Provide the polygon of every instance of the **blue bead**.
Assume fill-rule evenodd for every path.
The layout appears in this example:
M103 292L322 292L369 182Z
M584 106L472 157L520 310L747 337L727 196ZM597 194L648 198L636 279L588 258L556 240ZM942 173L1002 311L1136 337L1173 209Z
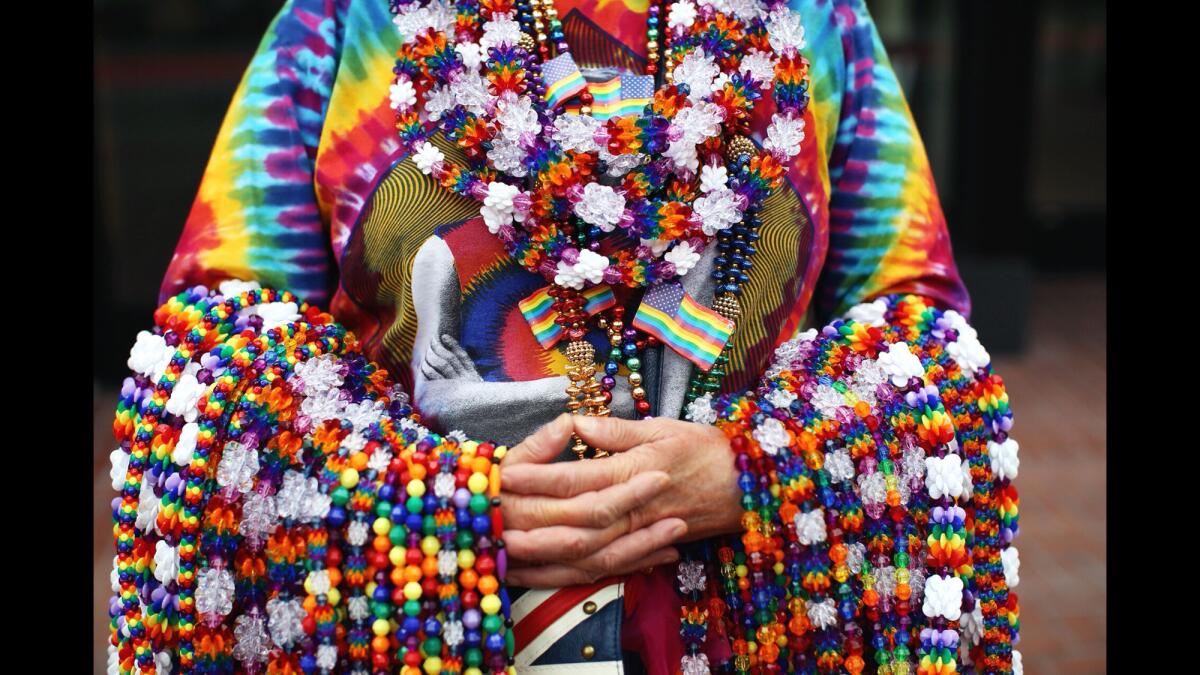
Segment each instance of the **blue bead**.
M401 627L408 635L415 634L420 630L421 622L418 617L406 615Z
M471 522L471 525L475 532L480 534L484 534L490 531L492 526L489 516L481 514L474 517Z
M391 509L390 518L393 522L398 523L404 522L407 515L403 505L397 504Z
M482 640L482 635L480 629L470 629L465 632L464 641L467 646L478 646Z
M487 649L493 652L498 652L504 649L505 645L505 639L500 633L493 633L487 637L485 645Z
M386 484L380 488L379 495L379 499L386 501L390 501L393 499L395 491L393 486L389 484Z
M422 516L419 514L409 514L405 520L405 527L411 532L420 532L422 528L423 520Z
M327 523L335 527L339 527L346 522L346 512L342 507L338 506L331 507L327 516Z
M386 584L381 584L376 587L373 597L375 601L383 603L388 601L390 597L390 592Z
M428 635L435 635L439 633L441 628L440 622L434 617L430 617L425 621L424 626L425 633Z

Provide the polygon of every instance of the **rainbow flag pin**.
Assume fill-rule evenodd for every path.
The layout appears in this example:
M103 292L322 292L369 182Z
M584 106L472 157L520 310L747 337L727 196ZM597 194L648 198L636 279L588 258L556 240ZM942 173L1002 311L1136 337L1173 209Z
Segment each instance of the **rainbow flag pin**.
M728 341L734 327L732 323L714 311L699 304L683 288L678 282L659 283L647 289L633 321L634 327L654 336L682 356L688 359L705 371L710 370Z
M553 308L553 299L548 292L550 287L546 286L536 291L518 303L519 308L529 324L534 335L543 348L550 349L562 338L562 327L555 321L557 314ZM608 285L602 284L585 290L581 294L585 300L584 311L590 316L613 306L616 301L612 290Z

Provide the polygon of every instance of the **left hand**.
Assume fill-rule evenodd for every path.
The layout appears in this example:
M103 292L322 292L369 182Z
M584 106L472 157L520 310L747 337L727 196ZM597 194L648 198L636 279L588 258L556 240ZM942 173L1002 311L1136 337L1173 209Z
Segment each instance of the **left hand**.
M615 491L605 489L622 485L645 473L665 474L667 478L649 498L628 511L630 533L667 519L681 519L687 524L685 540L695 540L722 534L739 533L742 510L733 453L724 434L714 427L664 418L637 421L603 417L570 416L575 432L592 446L605 449L614 455L602 459L572 462L507 464L501 472L502 494L551 497L565 502L589 492L602 499ZM518 518L526 529L570 525L569 509L539 508L535 512L506 515L506 519ZM578 584L591 579L587 570L580 570ZM537 568L528 568L528 576L537 575ZM562 565L555 565L555 572L562 576Z

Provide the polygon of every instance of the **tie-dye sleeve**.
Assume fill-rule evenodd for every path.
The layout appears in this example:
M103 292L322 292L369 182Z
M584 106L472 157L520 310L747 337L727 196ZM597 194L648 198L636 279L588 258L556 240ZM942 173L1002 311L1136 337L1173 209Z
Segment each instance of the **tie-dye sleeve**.
M875 25L862 0L834 1L833 16L841 36L846 68L838 125L829 164L831 186L829 250L816 291L817 312L823 316L836 316L858 303L889 294L913 293L926 296L944 308L953 308L966 315L970 301L954 262L949 237L926 152Z
M267 31L239 85L221 127L198 192L160 290L160 300L190 286L236 277L288 289L309 302L328 303L334 263L329 244L328 225L318 208L313 179L314 161L341 49L344 0L287 0Z

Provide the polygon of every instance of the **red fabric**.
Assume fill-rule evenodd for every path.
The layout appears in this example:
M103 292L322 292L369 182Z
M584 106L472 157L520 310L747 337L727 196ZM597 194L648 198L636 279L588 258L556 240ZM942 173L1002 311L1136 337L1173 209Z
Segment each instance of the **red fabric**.
M679 632L682 601L675 587L675 565L656 567L652 574L632 574L626 581L624 597L624 618L621 637L623 650L636 652L641 658L649 675L671 675L680 672L680 661L685 651ZM727 640L710 622L709 632L705 647L710 663L714 665L727 661L733 655Z

